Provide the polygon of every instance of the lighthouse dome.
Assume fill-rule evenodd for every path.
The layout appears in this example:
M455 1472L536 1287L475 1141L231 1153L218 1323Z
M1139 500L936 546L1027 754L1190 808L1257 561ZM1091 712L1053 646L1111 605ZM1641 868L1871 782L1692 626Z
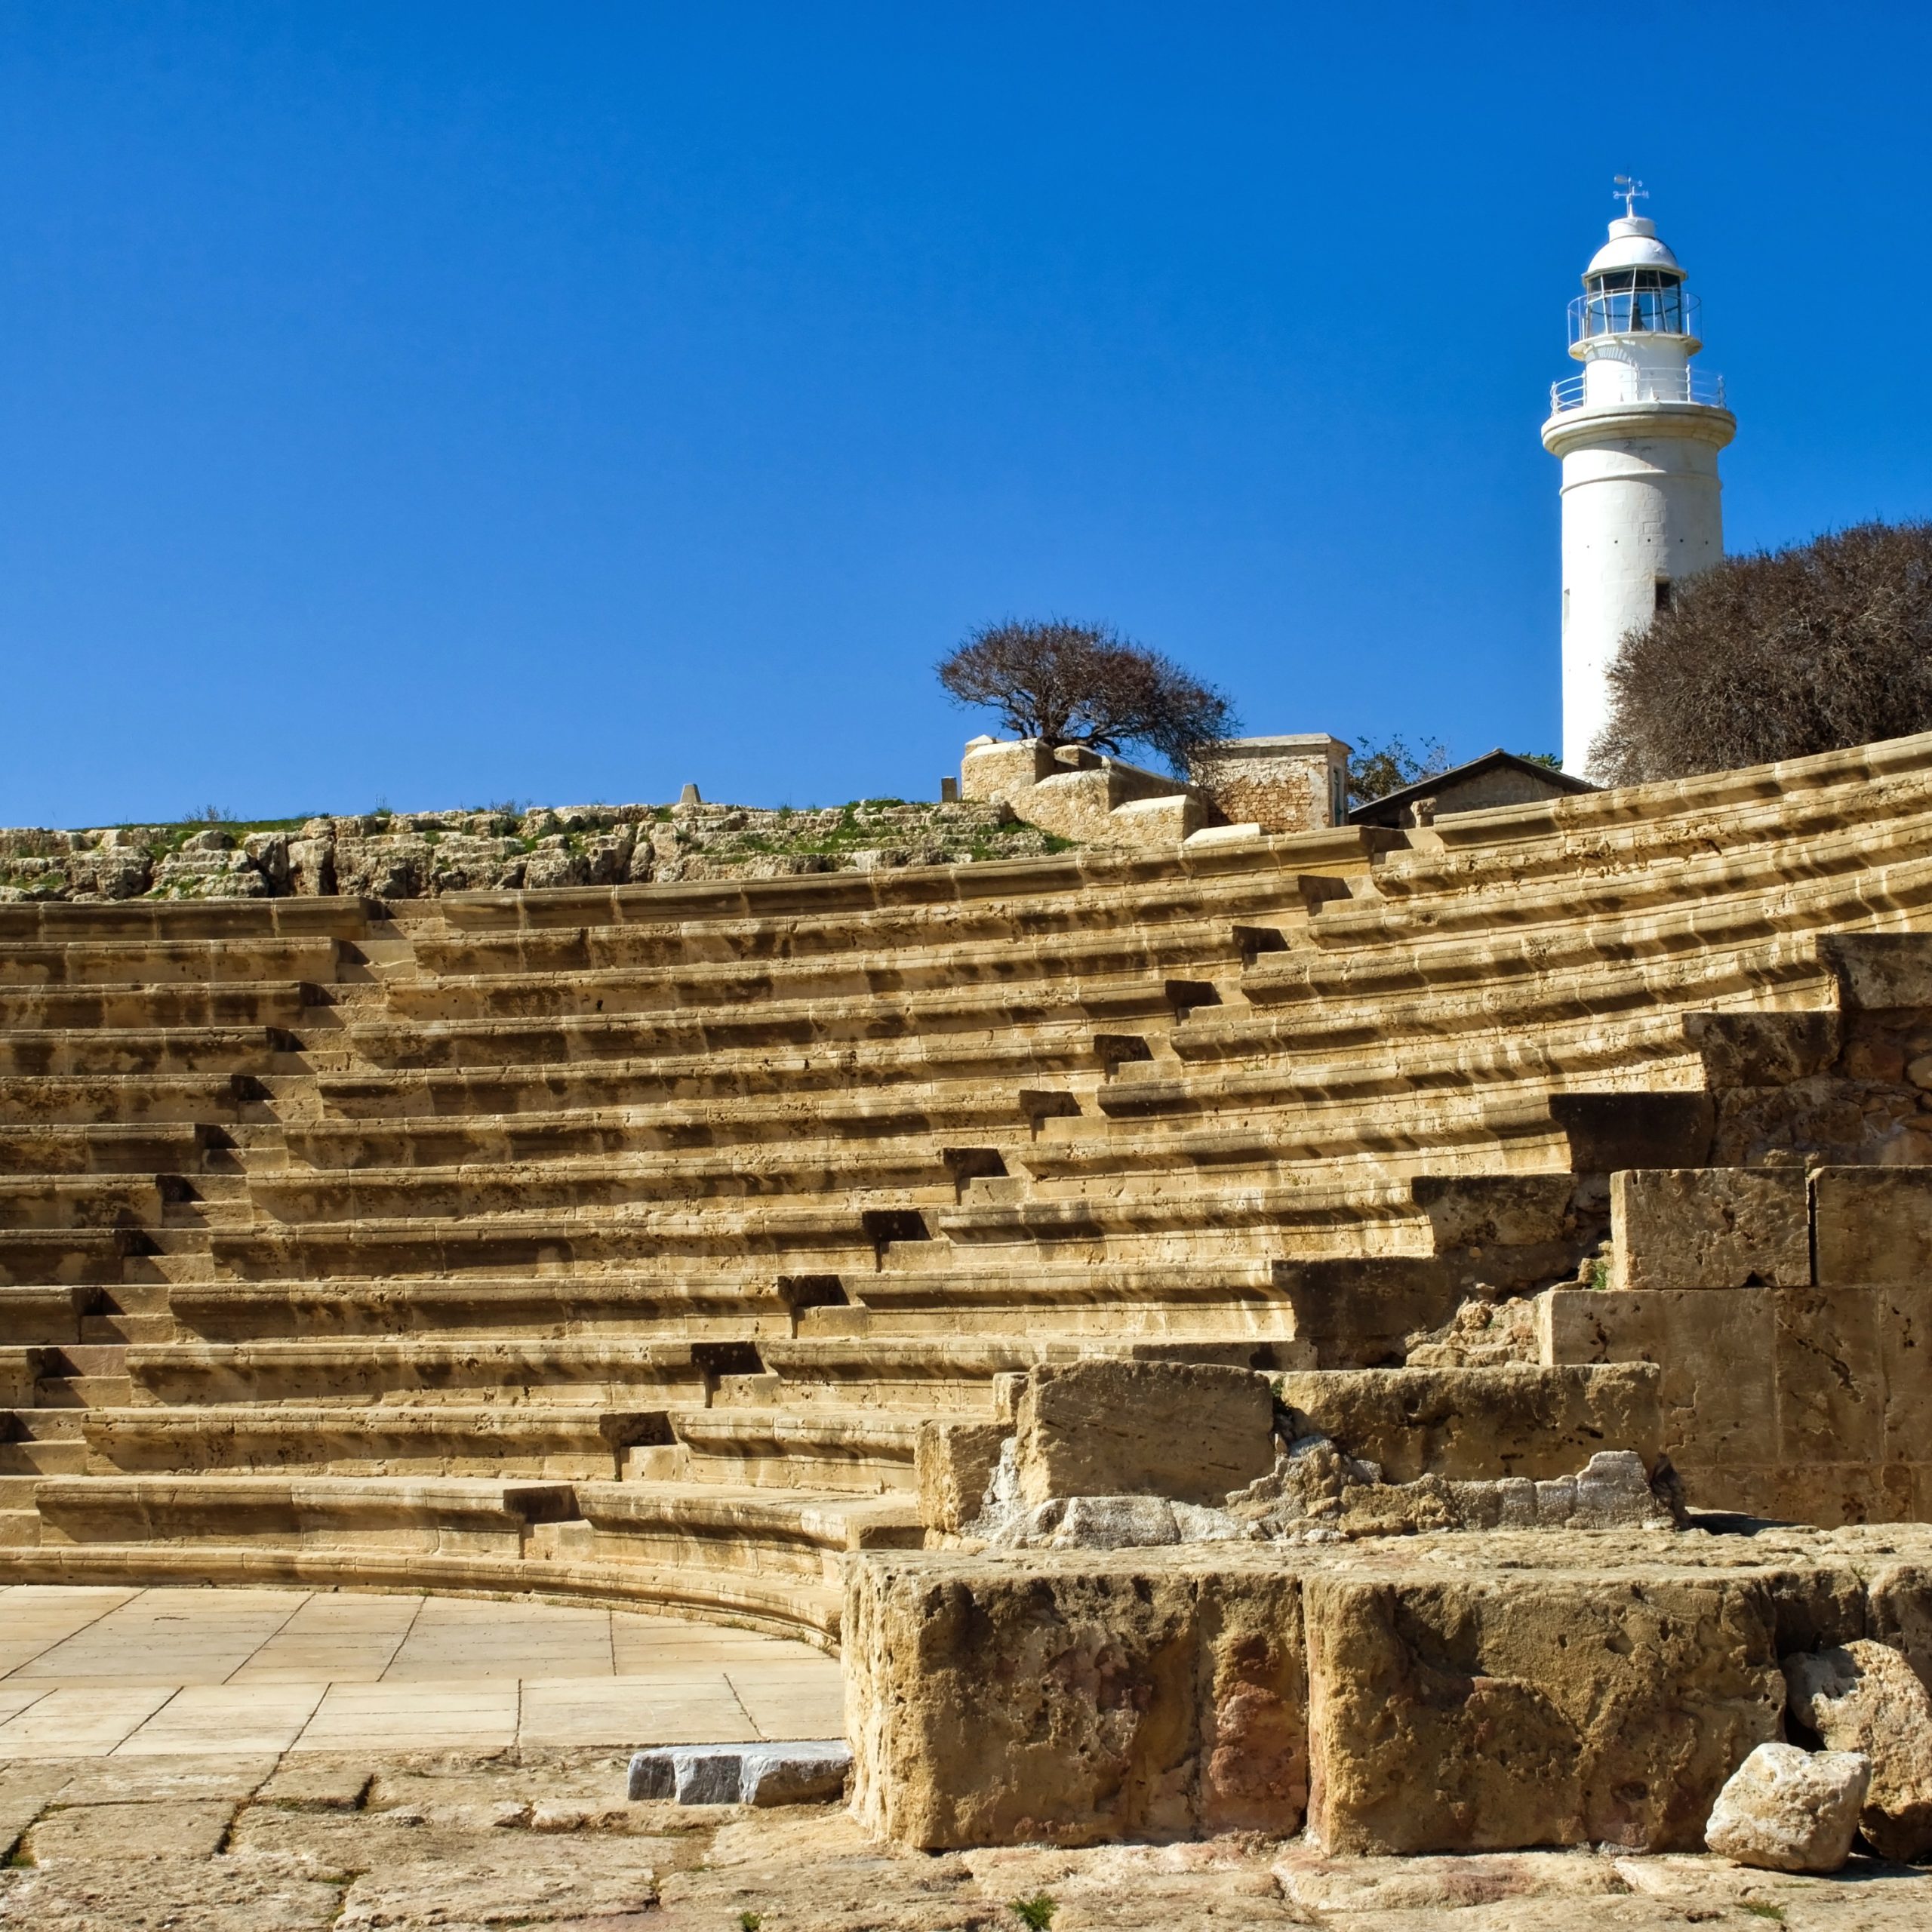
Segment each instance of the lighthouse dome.
M1657 237L1655 223L1645 217L1625 216L1610 223L1608 239L1592 258L1585 272L1586 277L1632 269L1650 269L1680 278L1684 273L1671 249Z

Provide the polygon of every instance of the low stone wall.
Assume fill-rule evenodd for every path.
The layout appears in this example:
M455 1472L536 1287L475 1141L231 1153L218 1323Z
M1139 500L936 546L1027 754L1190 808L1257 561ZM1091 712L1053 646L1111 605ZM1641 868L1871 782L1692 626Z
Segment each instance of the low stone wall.
M900 1844L933 1849L1035 1841L1069 1844L1251 1829L1289 1836L1303 1827L1328 1851L1400 1854L1604 1844L1654 1852L1697 1848L1717 1791L1757 1744L1781 1737L1786 1692L1780 1658L1869 1635L1901 1651L1922 1678L1932 1679L1932 1528L1726 1536L1657 1531L1422 1537L1327 1549L1200 1545L1155 1552L878 1554L855 1558L844 1623L849 1739L857 1759L854 1807L866 1827Z
M863 800L841 808L798 811L688 804L324 816L270 829L153 825L72 832L37 829L0 830L0 902L41 900L233 899L341 894L393 900L432 898L448 893L766 878L1046 855L1068 841L986 802L931 804Z

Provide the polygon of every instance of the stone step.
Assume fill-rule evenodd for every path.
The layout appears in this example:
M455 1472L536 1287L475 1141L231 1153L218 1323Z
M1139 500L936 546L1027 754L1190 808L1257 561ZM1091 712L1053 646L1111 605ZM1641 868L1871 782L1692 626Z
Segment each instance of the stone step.
M0 943L0 987L152 986L168 984L206 986L238 982L331 982L336 977L338 946L335 939L253 937L194 941L95 941L77 937L63 943Z
M115 1124L0 1126L0 1176L64 1174L186 1174L202 1169L211 1153L219 1155L227 1137L220 1128L181 1122L162 1124ZM0 1094L0 1105L11 1097Z
M742 1010L721 1007L700 1014L618 1014L541 1020L453 1020L415 1026L397 1021L351 1024L344 1030L347 1045L371 1066L401 1069L481 1066L813 1049L820 1052L992 1032L1011 1038L1036 1027L1050 1043L1075 1027L1118 1029L1172 1022L1183 1005L1170 987L1202 984L1143 975L1066 983L1031 992L975 988L911 998L766 1002Z
M1841 754L1822 784L1810 787L1797 771L1804 760L1781 767L1779 781L1767 786L1763 769L1700 778L1694 805L1687 793L1660 808L1654 792L1636 805L1637 794L1574 801L1561 812L1460 814L1435 827L1433 838L1392 853L1376 872L1376 891L1386 901L1438 902L1442 909L1469 900L1524 896L1549 880L1635 883L1651 869L1663 872L1717 856L1733 864L1757 856L1775 864L1780 848L1801 846L1859 825L1875 849L1894 828L1909 838L1922 824L1923 752L1912 750L1894 764L1890 752L1865 747L1888 762L1888 769L1849 771Z
M841 1493L910 1492L915 1487L914 1463L919 1419L860 1409L813 1412L734 1407L670 1410L667 1418L675 1441L671 1447L639 1446L625 1457L625 1474L646 1481L672 1478L701 1482L735 1482L761 1487L819 1489Z
M586 1482L583 1506L573 1484L512 1479L229 1474L198 1476L88 1476L46 1481L38 1484L38 1546L0 1550L0 1581L78 1585L205 1583L525 1594L648 1606L828 1643L836 1639L843 1588L824 1577L847 1549L891 1547L914 1536L911 1510L896 1500L658 1490L640 1483Z
M1079 934L1051 943L1018 941L1002 945L929 943L890 954L858 952L829 957L731 964L596 969L504 974L460 973L392 986L386 1003L391 1017L420 1023L698 1011L731 1011L776 1005L957 996L974 987L996 987L1017 1001L1062 983L1074 986L1100 980L1238 974L1244 955L1226 918L1152 932L1126 932L1103 939Z
M278 1071L300 1051L292 1035L283 1028L269 1026L134 1028L0 1033L0 1078L21 1075L239 1075Z
M0 1287L0 1343L7 1345L63 1344L79 1340L82 1312L93 1304L97 1291L89 1287L64 1284L57 1286L11 1285Z
M26 988L0 986L0 1028L16 1031L298 1026L306 1010L324 1002L323 990L310 983L290 981L172 983L121 986L91 985Z
M134 1258L152 1254L155 1247L152 1237L139 1229L112 1228L13 1229L0 1230L0 1285L38 1290L118 1282Z
M441 1398L591 1403L608 1407L646 1398L653 1402L704 1404L721 1375L758 1371L761 1358L749 1343L694 1340L472 1338L463 1340L361 1337L137 1346L128 1351L128 1374L146 1400L175 1406L292 1402L337 1407L405 1397L417 1405Z
M101 1346L165 1342L172 1339L176 1329L173 1318L165 1313L129 1312L116 1310L91 1315L82 1318L79 1324L82 1340L88 1346Z
M469 1215L586 1214L663 1204L738 1203L747 1211L758 1201L807 1202L820 1197L848 1198L884 1190L908 1205L948 1206L960 1192L941 1149L922 1138L876 1149L808 1141L768 1149L559 1158L537 1163L470 1163L457 1167L359 1168L327 1173L287 1170L251 1178L247 1193L259 1216L287 1226Z
M571 928L632 924L665 931L753 920L776 928L804 920L924 919L937 911L1081 900L1102 904L1123 895L1192 894L1197 903L1214 900L1229 883L1237 892L1259 872L1278 878L1306 871L1360 872L1376 854L1404 844L1404 836L1374 828L1349 827L1269 839L1236 848L1143 854L1097 850L1049 858L967 866L850 872L801 878L445 896L435 906L435 920L447 931L500 937Z
M147 1072L29 1075L16 1072L0 1075L0 1100L14 1128L30 1132L40 1125L127 1127L235 1123L268 1117L269 1088L253 1073L190 1075Z
M564 1106L601 1108L876 1092L890 1095L946 1084L1001 1082L1016 1090L1032 1082L1103 1073L1113 1062L1094 1029L1081 1023L1034 1029L1025 1038L952 1035L869 1044L862 1060L813 1051L734 1055L701 1052L608 1061L555 1061L521 1066L401 1069L317 1076L316 1098L328 1114L342 1120L549 1112Z
M36 1404L0 1410L0 1426L8 1432L5 1438L17 1442L51 1443L75 1442L82 1439L84 1410L72 1405L46 1407Z
M190 1335L214 1339L452 1334L475 1337L534 1332L557 1337L649 1332L671 1338L733 1342L767 1329L789 1334L794 1304L778 1277L721 1273L651 1278L617 1272L555 1271L521 1275L457 1274L443 1278L372 1277L355 1281L288 1278L181 1284L170 1291L174 1319Z
M626 1451L638 1444L668 1441L663 1410L606 1408L594 1404L411 1404L397 1402L337 1407L232 1403L212 1408L140 1406L76 1411L92 1472L133 1474L191 1473L219 1469L354 1475L616 1478Z
M134 1226L160 1219L164 1190L153 1175L51 1176L0 1174L0 1226L10 1235L30 1230L100 1230Z
M574 1490L583 1521L559 1524L551 1534L558 1554L566 1559L751 1574L837 1589L841 1587L846 1555L860 1549L921 1547L924 1534L916 1502L896 1494L869 1497L794 1494L756 1487L628 1481L577 1483Z
M56 946L72 937L91 943L114 940L143 945L233 941L258 937L358 939L368 931L373 902L353 898L287 898L254 900L133 900L104 903L20 902L0 906L0 946Z
M326 1174L352 1169L577 1158L620 1154L691 1153L715 1148L755 1147L796 1143L801 1127L797 1103L786 1097L759 1097L742 1100L463 1115L423 1115L374 1120L318 1121L290 1126L281 1137L291 1164ZM820 1145L888 1141L904 1136L942 1136L956 1144L979 1133L1024 1128L1029 1118L1018 1094L1011 1091L926 1087L915 1093L830 1099L811 1112L809 1140Z
M1212 877L1136 874L1131 891L1066 890L1064 873L1049 875L1038 890L865 909L745 918L742 908L688 919L612 919L609 906L577 909L593 915L551 928L479 929L461 924L469 909L444 906L445 926L420 931L414 951L422 971L433 977L525 974L791 963L838 958L861 949L890 964L940 948L993 948L1069 937L1091 941L1109 933L1140 936L1217 921L1277 921L1293 926L1306 916L1302 899L1284 888L1277 856ZM1337 876L1364 873L1374 848L1358 832L1358 844L1328 862Z
M0 1439L0 1474L35 1478L45 1475L83 1474L88 1466L85 1442L79 1438L47 1438L23 1435L11 1439Z

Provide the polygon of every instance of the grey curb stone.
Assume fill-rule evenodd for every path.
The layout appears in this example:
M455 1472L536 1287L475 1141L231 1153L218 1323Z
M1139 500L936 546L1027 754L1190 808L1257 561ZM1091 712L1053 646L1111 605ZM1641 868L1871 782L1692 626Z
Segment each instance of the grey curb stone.
M656 1747L634 1755L629 1765L626 1796L632 1801L674 1799L681 1804L743 1804L764 1807L836 1799L841 1793L853 1758L842 1740L801 1742Z

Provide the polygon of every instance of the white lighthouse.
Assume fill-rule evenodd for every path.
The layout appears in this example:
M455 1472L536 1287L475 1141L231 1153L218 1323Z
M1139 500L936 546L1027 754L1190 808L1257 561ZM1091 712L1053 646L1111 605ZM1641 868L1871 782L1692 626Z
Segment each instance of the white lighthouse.
M1633 213L1641 185L1620 177L1626 210L1583 272L1583 294L1569 305L1570 355L1583 365L1581 374L1553 386L1542 441L1562 463L1563 764L1569 772L1583 776L1592 742L1608 718L1607 670L1625 633L1647 626L1681 582L1720 561L1723 552L1718 454L1736 433L1721 381L1690 366L1700 346L1697 299L1686 290L1684 272L1651 221Z

